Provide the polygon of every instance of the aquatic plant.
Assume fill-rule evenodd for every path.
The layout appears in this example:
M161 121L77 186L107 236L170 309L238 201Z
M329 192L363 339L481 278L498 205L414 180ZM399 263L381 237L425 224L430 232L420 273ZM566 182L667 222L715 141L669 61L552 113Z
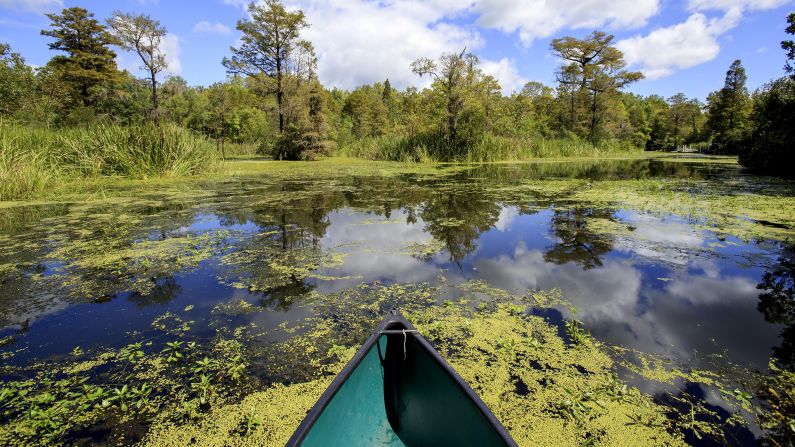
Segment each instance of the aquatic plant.
M216 343L202 346L193 341L166 341L164 352L178 360L169 361L156 351L147 355L140 347L151 342L135 342L116 351L104 352L88 360L74 359L71 364L46 363L36 366L34 379L3 382L0 386L0 433L5 445L19 446L71 444L81 430L106 421L115 421L121 424L108 435L120 443L125 437L126 422L134 421L144 424L163 419L185 421L194 420L214 405L238 395L239 390L257 382L250 378L243 383L247 360L241 351L231 359L223 359L231 347L241 347L233 340L220 340ZM203 354L203 359L192 362L198 369L187 366L186 361L199 353Z
M128 345L122 349L119 353L121 357L125 359L131 363L134 363L139 360L145 355L142 349L142 342L137 342Z
M197 392L199 401L202 406L205 406L209 404L211 395L213 390L213 386L208 375L202 373L195 382L191 382L191 387Z
M15 381L4 383L0 392L0 416L3 421L12 421L14 426L7 429L0 429L4 442L12 446L35 445L59 445L67 432L78 425L92 421L98 409L109 406L104 404L108 393L100 387L88 384L86 377L72 377L56 380L49 377L41 377L37 380Z
M244 377L244 373L248 365L244 358L242 354L239 353L226 360L224 370L229 378L234 382L240 381Z
M203 375L208 373L215 367L215 363L212 360L205 356L202 360L197 360L192 368L192 373L199 375Z
M269 292L267 302L232 301L214 307L207 328L218 328L218 338L279 333L288 339L283 343L257 343L256 359L238 344L216 339L191 341L191 328L205 328L197 317L204 307L199 303L162 315L152 327L161 337L135 342L109 356L87 348L75 350L62 366L45 363L24 371L12 370L8 377L35 375L35 368L47 367L64 374L89 377L90 394L107 398L125 385L126 412L115 401L105 409L93 405L83 421L60 421L54 412L40 423L70 426L58 438L70 442L75 430L103 421L123 420L153 428L147 442L156 444L156 434L167 434L163 441L186 438L174 433L178 428L208 446L236 431L254 405L263 423L242 438L282 444L302 415L387 309L400 306L489 403L523 443L614 444L637 437L647 444L678 444L683 433L697 432L705 438L714 435L696 423L702 415L719 428L726 420L700 411L697 400L676 406L653 401L615 376L617 361L604 355L607 348L593 341L575 312L563 325L576 349L565 346L553 325L524 310L562 305L559 292L531 291L509 293L478 280L459 284L363 284L335 293L321 293L305 285L320 277L316 269L341 265L342 255L312 247L312 241L322 234L328 210L344 206L379 214L395 200L414 210L435 194L471 197L458 192L463 187L419 165L415 171L390 163L344 166L335 160L311 166L295 164L288 173L278 166L249 171L250 176L268 173L265 179L242 192L248 201L252 190L269 189L257 205L242 206L236 190L223 187L220 202L209 205L235 222L255 221L265 227L279 221L273 210L284 211L284 233L268 228L249 240L246 234L183 233L197 210L206 210L196 185L159 195L132 185L126 194L142 195L133 200L116 197L117 191L108 190L108 198L93 198L98 204L72 205L68 214L44 219L52 255L44 259L59 270L45 277L43 267L21 255L38 241L6 234L0 235L0 243L13 253L0 267L0 274L14 282L20 272L30 276L32 286L63 293L55 284L68 280L74 299L113 299L114 291L135 290L129 302L144 305L148 295L170 287L167 278L174 272L188 271L202 261L246 249L239 259L229 256L221 270L224 282ZM790 222L791 197L771 189L770 195L746 191L730 181L727 188L739 188L744 196L721 201L722 188L706 188L703 182L655 180L607 182L568 180L521 180L519 187L485 183L477 192L494 203L521 205L529 202L545 204L522 207L519 212L534 212L555 205L591 201L610 208L617 197L629 196L626 208L666 211L704 208L704 215L693 221L698 228L721 222L723 234L772 235L778 238L793 234L791 228L768 227L744 216L760 216L772 207L775 224ZM679 371L663 362L638 366L653 381L693 380L711 389L722 389L726 401L741 408L747 404L749 390L703 372ZM353 188L383 187L320 177L359 172L363 167L386 170L391 178L407 172L433 186L413 186L396 198L376 193L355 193ZM235 319L257 321L250 315L281 305L300 311L311 310L313 317L274 328L234 327ZM786 432L793 419L784 382L770 382L769 430ZM569 397L558 382L589 408L575 425L558 405ZM587 231L624 235L632 232L625 223L590 215L598 223ZM41 390L21 394L7 390L0 386L0 412ZM468 223L470 216L464 212L455 218L439 218L440 227L456 230ZM0 421L11 428L28 424L14 411ZM182 343L177 359L168 362L165 342ZM276 188L312 182L276 198L269 188ZM291 385L262 385L249 373L254 370L274 381ZM136 207L167 210L143 219ZM42 444L43 435L36 435L18 443L26 445ZM141 400L134 396L145 383L153 389ZM693 199L692 188L703 188L707 197ZM205 395L202 376L206 376L214 389ZM585 394L604 403L607 410L581 397ZM546 433L559 431L563 440L549 440ZM110 436L121 436L127 428L121 423ZM31 220L4 228L25 228ZM177 201L185 206L176 210L167 207ZM534 395L542 406L521 396ZM296 248L294 257L278 254ZM411 183L397 181L394 190ZM149 220L168 218L167 225Z
M577 395L566 387L562 387L565 394L565 399L557 405L559 413L565 417L573 420L577 422L583 421L588 414L592 411L592 403L605 410L605 405L598 400L593 392L587 392Z
M566 332L570 338L573 345L578 346L590 341L591 337L590 332L586 329L581 321L576 319L576 308L570 306L569 309L573 318L565 320L564 325Z
M523 310L529 302L528 295L508 297L496 288L491 296L483 284L385 285L365 284L331 294L309 294L304 305L311 306L318 316L280 327L287 338L257 347L257 365L276 382L263 387L249 372L250 358L242 341L259 333L255 326L219 327L212 343L199 343L179 328L183 325L171 315L152 323L160 335L151 340L138 340L116 351L79 354L69 365L41 364L38 380L5 382L0 387L0 434L18 445L55 445L72 441L76 429L105 421L118 421L106 440L124 444L127 423L149 427L143 445L170 446L190 442L207 445L283 444L309 408L351 356L385 310L399 303L410 319L482 397L521 445L588 445L593 444L682 445L684 432L719 438L724 422L695 404L691 409L684 396L672 406L655 400L623 382L615 373L616 361L600 343L584 343L571 350L554 325ZM437 299L443 288L460 288L490 296L489 307L475 311L464 299L440 306ZM557 303L561 298L554 292L533 291L534 303ZM65 385L55 384L66 373L72 379ZM693 374L689 380L709 380Z
M180 341L175 341L173 342L166 342L166 346L162 352L167 362L173 363L177 363L181 361L184 357L182 345L184 343Z
M762 407L760 417L762 427L766 433L766 440L769 444L777 446L786 446L795 444L795 372L783 369L771 361L769 367L770 373L760 385L757 395L762 401Z
M263 420L258 415L255 408L251 408L251 410L245 414L238 430L236 431L243 437L247 437L256 430L259 426L263 424Z
M604 385L600 392L609 398L615 401L623 400L628 395L629 389L627 384L620 381L618 377L615 373L611 373L605 381Z

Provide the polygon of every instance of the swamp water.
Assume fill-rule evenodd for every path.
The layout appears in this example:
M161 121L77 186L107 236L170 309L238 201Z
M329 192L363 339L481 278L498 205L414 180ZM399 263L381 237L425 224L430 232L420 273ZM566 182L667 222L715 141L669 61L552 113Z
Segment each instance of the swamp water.
M744 174L736 165L708 159L648 159L420 167L405 165L264 164L226 179L201 180L150 187L125 185L70 202L13 205L0 208L0 417L4 418L0 438L8 444L276 445L283 443L321 392L389 308L400 307L483 398L521 445L682 445L754 445L781 424L761 415L764 402L756 396L773 356L786 368L795 365L792 275L795 227L795 183Z

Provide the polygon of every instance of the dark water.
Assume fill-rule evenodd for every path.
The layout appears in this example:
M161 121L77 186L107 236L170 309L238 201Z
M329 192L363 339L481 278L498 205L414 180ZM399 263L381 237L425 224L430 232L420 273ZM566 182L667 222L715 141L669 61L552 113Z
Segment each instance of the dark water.
M763 240L747 241L710 232L699 217L648 213L617 205L591 204L570 200L566 192L518 189L528 181L542 179L558 185L625 179L693 179L699 187L719 185L727 178L741 179L749 190L768 190L770 180L746 175L730 165L642 161L487 166L444 175L397 175L382 177L365 173L337 177L272 179L261 175L189 186L115 193L128 198L0 209L0 235L5 246L0 253L0 299L0 338L6 337L2 351L17 353L5 361L22 366L34 360L67 355L73 348L120 347L152 331L151 321L168 310L192 319L191 333L211 337L218 325L236 326L252 322L265 329L307 317L312 312L296 304L309 292L330 293L365 283L436 283L442 274L450 284L476 279L516 293L557 287L578 310L578 317L598 340L661 355L696 368L715 364L715 358L763 371L772 355L793 357L782 334L787 319L777 318L775 302L760 311L760 284L766 272L778 272L788 251L784 243ZM210 234L222 229L229 232L196 267L184 268L166 263L152 268L149 293L132 292L126 285L138 279L101 264L79 265L80 256L97 257L128 249L136 243ZM322 263L307 275L275 280L266 260L278 253L294 253L304 257L338 255L335 262ZM242 299L261 311L230 316L211 313L215 305ZM609 223L622 231L609 233L593 231L592 222ZM250 261L229 264L221 258L254 253ZM795 194L791 185L776 184L777 193ZM563 310L544 310L552 320L561 319ZM266 342L280 336L275 330L259 341ZM249 287L233 287L237 281Z

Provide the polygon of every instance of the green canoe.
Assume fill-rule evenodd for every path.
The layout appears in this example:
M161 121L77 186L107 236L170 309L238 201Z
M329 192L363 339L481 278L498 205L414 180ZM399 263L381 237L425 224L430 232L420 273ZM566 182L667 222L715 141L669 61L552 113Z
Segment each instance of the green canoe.
M392 310L311 409L286 446L480 446L516 446L509 434L474 392L404 317Z

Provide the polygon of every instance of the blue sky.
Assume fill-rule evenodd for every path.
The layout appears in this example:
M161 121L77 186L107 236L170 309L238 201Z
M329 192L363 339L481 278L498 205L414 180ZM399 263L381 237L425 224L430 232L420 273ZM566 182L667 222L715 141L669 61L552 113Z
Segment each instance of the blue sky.
M520 88L528 79L554 84L554 69L560 64L549 52L550 39L568 35L580 37L597 28L612 33L631 66L646 73L647 78L629 88L639 94L660 94L667 97L679 92L702 99L721 86L726 69L735 58L744 62L752 89L780 75L785 61L779 42L785 38L786 14L795 11L793 0L546 0L285 0L287 6L304 10L312 27L304 35L315 44L319 61L319 76L326 85L347 88L388 78L398 87L425 84L408 70L413 59L467 47L481 57L485 69L497 77L506 92ZM170 31L163 44L173 74L181 75L194 85L208 85L226 77L220 62L237 40L236 21L247 16L244 0L105 0L0 0L0 42L7 42L31 64L40 67L54 54L46 48L49 39L38 34L49 23L44 13L71 6L85 7L103 21L114 9L148 14L159 20ZM119 66L135 72L138 64L133 54L119 54Z

